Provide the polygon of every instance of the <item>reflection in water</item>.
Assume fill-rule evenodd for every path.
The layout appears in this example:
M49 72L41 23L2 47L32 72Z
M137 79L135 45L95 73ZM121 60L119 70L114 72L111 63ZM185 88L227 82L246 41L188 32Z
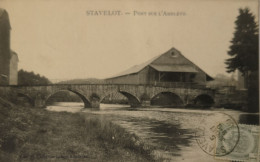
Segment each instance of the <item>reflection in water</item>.
M232 116L237 122L241 120L242 113L238 111L219 109L204 110L192 109L152 108L130 108L129 105L101 104L101 107L99 111L94 111L90 109L84 109L83 103L58 103L58 104L46 107L48 110L55 111L60 111L79 112L96 114L104 116L113 122L125 128L131 133L134 133L142 139L147 144L154 147L156 152L160 154L160 156L172 161L214 161L218 161L212 156L210 156L202 151L196 142L194 135L195 130L203 118L209 118L213 114L220 112L224 112Z
M56 111L60 112L64 111L69 112L74 112L72 113L79 112L83 107L84 109L84 103L68 102L57 102L53 103L53 104L49 106L48 105L46 109L52 111Z
M176 152L180 150L181 146L189 146L191 141L190 140L193 136L192 134L193 132L187 129L181 129L181 128L180 124L173 125L171 124L165 123L158 121L153 121L152 123L156 125L150 129L152 132L161 134L161 136L157 136L150 138L153 140L158 143L162 146L168 146L167 150L168 149L173 151Z
M165 151L170 151L172 155L179 155L177 151L180 151L182 146L189 146L191 141L190 141L193 136L193 135L192 131L186 129L182 129L180 125L181 124L171 124L161 121L151 119L147 119L137 118L139 119L133 118L125 118L125 121L132 123L133 127L139 127L144 128L143 132L148 131L146 132L150 132L146 135L145 139L149 140L150 145L157 147L157 149L162 149Z

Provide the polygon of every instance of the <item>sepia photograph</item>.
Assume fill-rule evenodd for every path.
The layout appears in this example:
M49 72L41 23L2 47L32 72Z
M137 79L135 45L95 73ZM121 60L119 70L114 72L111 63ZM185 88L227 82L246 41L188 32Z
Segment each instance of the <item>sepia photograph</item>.
M135 162L260 162L259 92L259 0L95 0L0 0L0 162Z

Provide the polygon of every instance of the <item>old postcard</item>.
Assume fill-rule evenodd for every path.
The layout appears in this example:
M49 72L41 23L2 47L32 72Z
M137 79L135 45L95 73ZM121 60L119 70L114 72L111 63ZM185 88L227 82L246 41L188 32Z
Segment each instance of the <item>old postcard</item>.
M95 0L0 0L0 161L94 161L141 161L204 162L241 161L256 162L260 161L259 150L259 0L253 0Z

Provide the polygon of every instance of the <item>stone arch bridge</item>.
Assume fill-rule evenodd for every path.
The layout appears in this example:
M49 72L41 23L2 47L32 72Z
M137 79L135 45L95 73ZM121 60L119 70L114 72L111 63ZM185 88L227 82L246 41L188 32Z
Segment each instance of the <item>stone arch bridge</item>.
M81 98L84 103L84 108L99 108L100 102L107 96L112 93L119 92L128 98L129 103L132 107L149 106L152 99L159 94L164 93L171 93L178 97L181 101L182 105L179 106L185 106L190 104L194 104L199 97L203 96L212 99L214 102L214 91L210 89L202 88L189 88L191 87L180 88L182 87L174 88L163 87L150 85L145 85L107 84L68 84L64 85L58 84L52 84L54 85L24 86L0 86L0 96L14 100L16 100L18 95L21 95L27 98L31 102L33 106L38 107L46 107L46 103L49 98L56 93L63 91L70 91L75 93Z

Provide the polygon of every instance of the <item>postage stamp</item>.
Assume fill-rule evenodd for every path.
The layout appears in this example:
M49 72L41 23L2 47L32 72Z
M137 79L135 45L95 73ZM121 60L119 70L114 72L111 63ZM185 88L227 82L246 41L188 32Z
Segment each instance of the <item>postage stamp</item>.
M258 162L259 160L258 152L259 150L259 126L240 124L239 125L239 140L236 146L232 151L225 155L220 157L216 157L216 159L228 160L235 161L243 161ZM222 152L222 147L227 148L229 147L229 143L231 142L230 138L231 138L237 134L236 127L232 126L224 132L218 134L220 135L217 139L216 151L218 152ZM223 144L223 141L225 141L225 144Z
M199 124L199 126L195 132L195 137L198 144L201 149L206 153L212 156L224 156L229 154L234 150L238 143L240 137L239 128L235 120L229 115L222 113L218 113L216 114L209 114L207 118L203 119Z

